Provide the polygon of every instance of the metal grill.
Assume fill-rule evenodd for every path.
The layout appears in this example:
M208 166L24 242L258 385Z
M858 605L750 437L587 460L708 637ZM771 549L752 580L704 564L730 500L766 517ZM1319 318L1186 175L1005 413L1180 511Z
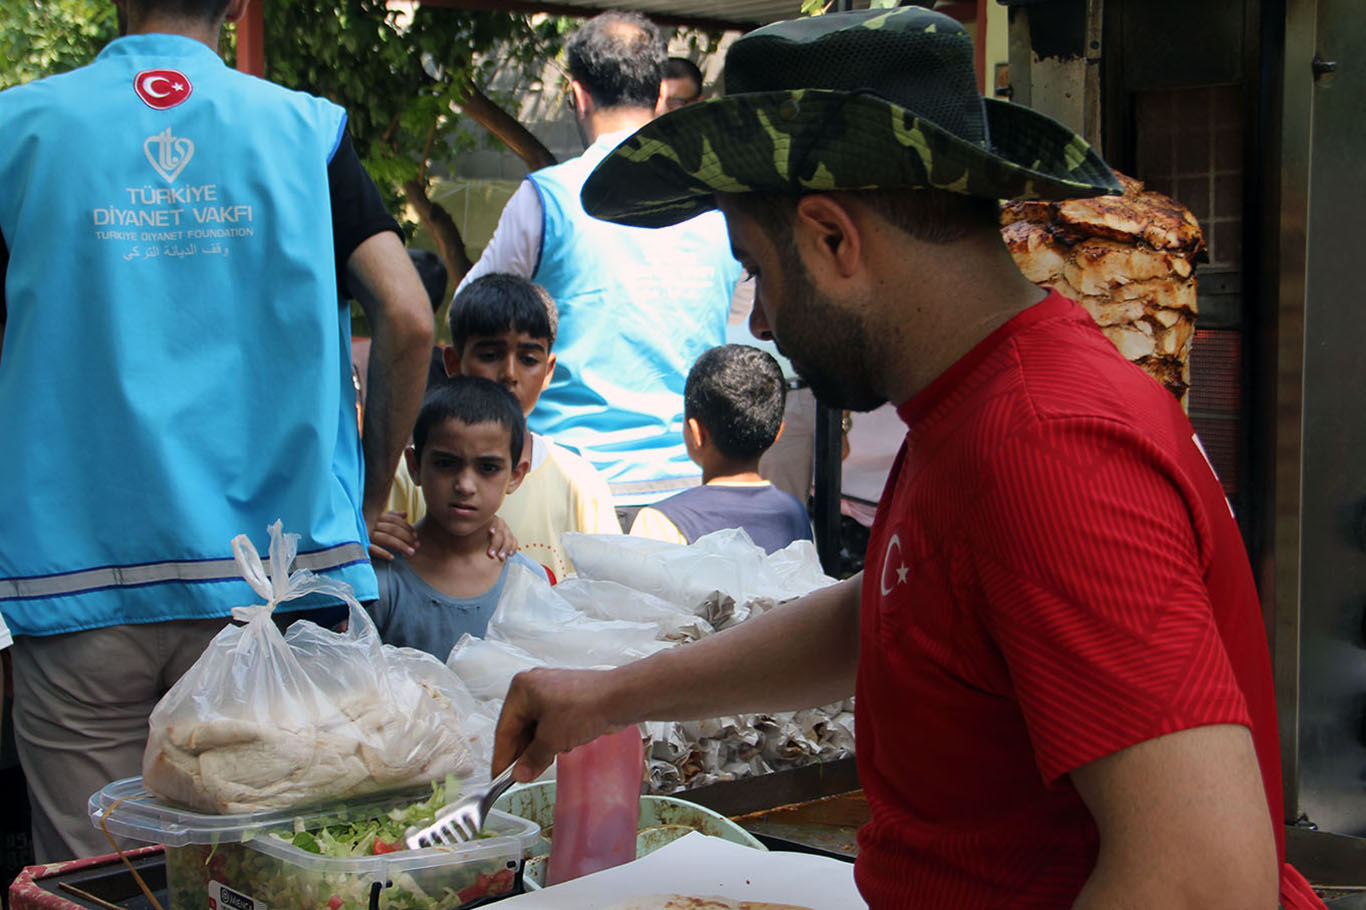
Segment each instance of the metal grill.
M1240 331L1224 329L1196 329L1190 359L1191 381L1188 403L1191 420L1228 497L1236 503L1241 486L1240 455L1242 388L1242 340Z

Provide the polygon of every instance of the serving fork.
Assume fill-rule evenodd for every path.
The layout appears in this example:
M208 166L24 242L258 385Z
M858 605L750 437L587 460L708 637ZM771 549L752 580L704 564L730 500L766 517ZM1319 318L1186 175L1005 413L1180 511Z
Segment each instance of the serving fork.
M481 791L475 791L444 807L437 813L432 823L421 828L412 825L405 831L404 840L409 849L417 849L429 846L440 845L450 846L473 840L483 829L492 806L513 782L512 777L514 762L498 775Z

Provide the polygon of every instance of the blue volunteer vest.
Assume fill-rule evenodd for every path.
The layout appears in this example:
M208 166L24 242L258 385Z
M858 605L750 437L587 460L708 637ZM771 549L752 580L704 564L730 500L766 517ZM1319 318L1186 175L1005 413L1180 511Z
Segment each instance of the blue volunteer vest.
M229 540L245 532L264 555L272 520L301 535L298 564L348 581L362 600L376 596L360 510L362 471L350 371L349 325L336 288L327 167L344 128L345 112L332 103L232 71L205 44L173 35L136 35L114 41L88 67L0 93L0 228L11 252L5 283L8 314L0 360L0 422L7 430L0 461L0 609L14 634L50 634L115 624L225 616L233 606L259 602L234 567Z
M698 354L723 343L731 298L741 267L731 256L723 217L714 211L672 227L657 229L624 227L589 217L578 198L585 179L613 146L600 141L578 158L530 174L544 212L541 255L533 279L547 289L560 310L556 374L528 419L530 429L578 450L605 476L619 505L647 504L697 483L701 473L688 457L682 440L684 380Z

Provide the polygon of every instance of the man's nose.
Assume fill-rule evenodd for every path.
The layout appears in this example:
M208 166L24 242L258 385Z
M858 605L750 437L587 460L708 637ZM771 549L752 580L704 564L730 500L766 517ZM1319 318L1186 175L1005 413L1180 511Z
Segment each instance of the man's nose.
M756 291L756 295L749 318L749 327L752 334L757 338L768 341L773 339L772 330L764 313Z

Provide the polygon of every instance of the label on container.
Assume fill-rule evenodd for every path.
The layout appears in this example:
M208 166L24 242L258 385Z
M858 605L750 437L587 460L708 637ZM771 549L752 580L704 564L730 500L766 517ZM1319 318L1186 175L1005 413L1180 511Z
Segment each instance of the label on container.
M266 904L233 890L218 882L211 880L208 884L208 910L267 910Z

